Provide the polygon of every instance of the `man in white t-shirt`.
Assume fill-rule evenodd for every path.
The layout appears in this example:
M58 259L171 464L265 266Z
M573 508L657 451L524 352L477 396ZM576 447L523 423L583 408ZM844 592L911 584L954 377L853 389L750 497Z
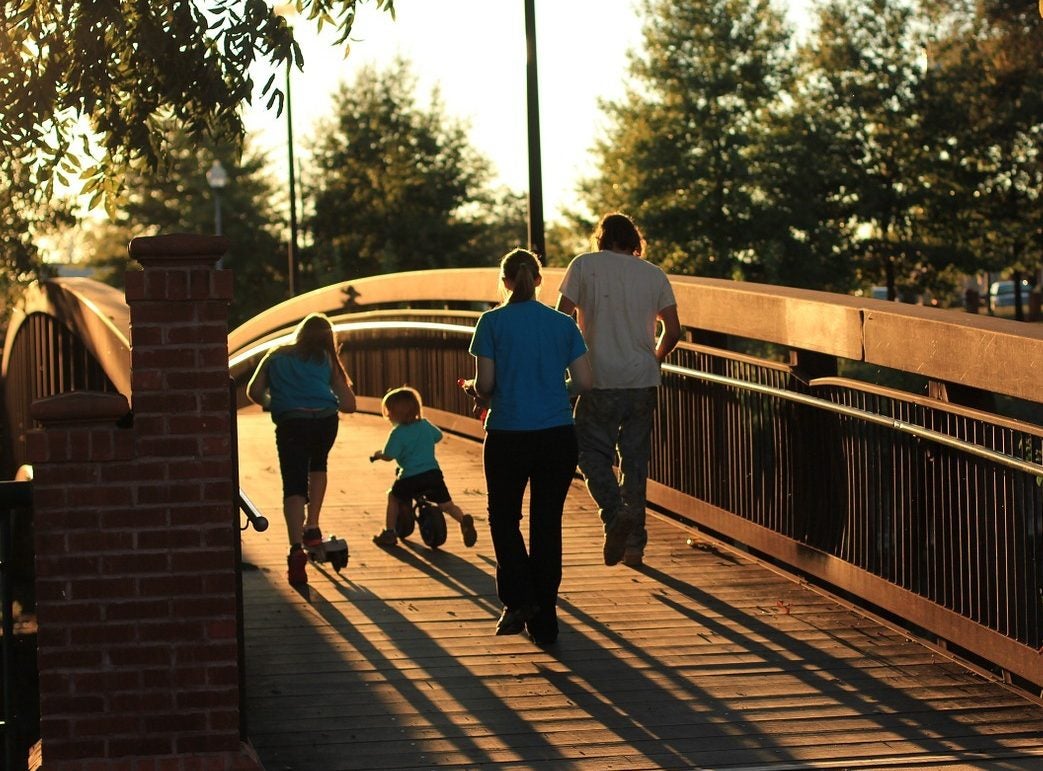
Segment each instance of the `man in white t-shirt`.
M613 213L603 216L592 237L594 251L577 256L571 262L562 281L557 308L568 315L574 313L588 346L593 373L593 389L578 399L575 415L579 449L579 465L605 528L604 559L606 565L624 564L635 567L641 565L647 538L645 526L646 481L651 448L650 440L660 380L660 366L681 337L675 297L665 272L643 259L644 241L635 224L625 214ZM617 479L613 464L618 454L621 474Z

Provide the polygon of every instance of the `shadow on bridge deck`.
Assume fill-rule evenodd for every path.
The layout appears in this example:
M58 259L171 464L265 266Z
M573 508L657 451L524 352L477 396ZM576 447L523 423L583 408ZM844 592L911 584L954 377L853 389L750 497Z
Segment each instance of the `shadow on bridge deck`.
M552 649L539 649L524 637L497 638L491 633L500 610L493 583L494 557L487 532L479 445L448 436L439 452L453 498L478 522L479 542L466 550L454 528L442 550L430 551L415 536L392 551L379 549L369 539L380 529L394 465L366 461L383 443L387 424L364 414L345 417L331 463L323 530L349 539L351 562L340 575L312 566L308 590L300 594L285 582L285 533L272 427L267 416L252 408L239 417L241 485L273 523L268 532L243 535L249 734L268 771L353 769L472 768L620 769L757 768L1043 767L1043 707L901 635L710 540L687 545L688 533L672 522L652 518L644 569L601 565L600 525L582 484L576 483L566 508L560 640Z

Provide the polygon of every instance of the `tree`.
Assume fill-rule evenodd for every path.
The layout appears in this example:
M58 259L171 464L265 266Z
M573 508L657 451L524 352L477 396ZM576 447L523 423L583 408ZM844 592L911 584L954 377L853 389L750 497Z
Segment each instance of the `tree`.
M765 228L772 222L763 217L765 199L755 174L763 144L765 117L781 108L790 83L790 33L771 0L708 0L699 3L680 0L644 0L644 57L632 56L630 70L633 79L623 99L603 105L614 125L596 145L598 175L580 185L582 202L594 213L620 209L634 216L650 239L651 254L670 271L739 278L759 271L760 246L779 237Z
M317 285L371 274L440 267L491 264L487 241L489 208L494 202L486 186L490 175L489 163L470 147L463 126L446 118L436 91L428 108L419 108L414 98L415 80L406 61L399 60L383 73L371 67L361 70L353 84L343 84L334 97L334 116L320 124L311 148L313 170L310 176L318 182L313 194L314 211L309 228L314 240L313 253L301 264L312 271L311 284Z
M932 51L932 66L939 116L935 123L943 162L938 164L935 188L942 193L934 202L935 220L953 223L952 240L974 256L978 267L993 271L1008 270L1014 280L1016 318L1024 318L1021 278L1033 275L1039 269L1043 244L1043 215L1039 208L1043 190L1043 160L1038 149L1043 132L1043 41L1039 36L1038 4L989 1L976 4L974 12L952 18Z
M195 140L207 136L236 145L244 137L240 106L253 98L254 84L249 70L257 59L267 59L275 70L289 59L300 66L304 59L284 18L265 0L108 0L104 3L85 0L16 0L4 4L5 23L0 28L0 105L4 105L0 134L0 158L16 158L34 171L33 183L50 193L54 181L64 184L82 175L85 192L111 198L118 191L125 172L132 168L156 169L171 148L164 125L173 119ZM359 0L295 0L302 16L319 25L332 25L338 32L338 44L348 41ZM272 76L262 88L270 106L281 107L283 98ZM394 14L394 0L372 0L377 8ZM82 161L95 141L101 152L101 159Z
M265 0L7 0L0 25L0 174L10 185L3 193L4 219L0 224L0 286L18 285L41 269L36 245L55 217L66 217L69 207L53 203L60 192L85 193L114 214L128 174L160 170L172 151L165 125L175 120L194 141L240 146L244 135L240 109L255 93L250 67L258 60L268 60L274 73L288 60L300 67L304 58L286 22ZM299 14L316 25L333 26L342 45L351 33L359 0L295 0ZM283 99L274 75L261 88L270 108L281 109ZM376 8L394 14L394 0L372 0Z
M169 157L162 173L147 175L131 172L127 179L127 195L112 219L91 229L89 262L102 271L101 279L120 287L129 262L127 245L134 236L178 232L213 232L215 225L214 195L204 175L214 159L220 160L228 172L229 181L221 192L222 233L230 238L231 251L222 258L223 267L234 270L236 289L230 316L233 323L241 323L258 312L286 298L288 284L284 257L285 249L277 234L278 215L272 209L275 185L268 175L266 157L247 151L239 161L237 149L231 146L199 146L183 132L172 130L167 142Z
M886 284L893 299L897 288L917 293L926 288L953 260L953 251L940 241L927 216L932 170L936 162L935 141L928 133L924 54L930 43L930 28L910 3L899 0L831 0L820 7L818 35L801 51L810 76L805 82L805 108L827 127L820 152L828 158L838 222L846 222L849 229L849 251L868 282Z

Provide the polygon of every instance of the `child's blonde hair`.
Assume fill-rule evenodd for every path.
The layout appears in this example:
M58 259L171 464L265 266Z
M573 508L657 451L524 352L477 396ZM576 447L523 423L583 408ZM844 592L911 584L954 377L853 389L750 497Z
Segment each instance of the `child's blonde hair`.
M402 422L407 423L415 422L423 417L423 412L422 398L417 390L408 386L401 386L387 392L381 401L382 413L386 418L391 419L391 411L401 408L403 415L408 415L408 419Z

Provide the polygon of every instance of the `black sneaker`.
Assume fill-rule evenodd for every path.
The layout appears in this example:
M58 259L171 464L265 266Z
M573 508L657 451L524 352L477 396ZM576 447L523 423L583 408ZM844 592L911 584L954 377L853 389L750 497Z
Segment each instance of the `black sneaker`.
M477 535L472 516L464 514L461 520L460 525L463 541L465 547L473 547L477 539Z
M627 539L634 524L633 520L618 513L612 521L606 526L605 531L603 551L604 563L608 566L616 565L623 559L626 549Z

